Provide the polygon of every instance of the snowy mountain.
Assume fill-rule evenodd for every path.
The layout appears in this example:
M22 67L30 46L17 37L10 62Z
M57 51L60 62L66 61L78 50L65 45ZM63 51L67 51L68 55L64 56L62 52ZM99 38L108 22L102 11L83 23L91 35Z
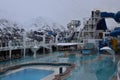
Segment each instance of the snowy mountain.
M65 27L47 18L39 17L35 19L34 19L30 22L29 23L29 30L38 31L43 31L43 32L47 30L53 31L57 31L55 30L60 31L64 31L65 29Z
M11 40L22 39L22 35L24 31L24 29L20 27L22 27L22 26L16 23L6 19L0 19L0 41L3 41L1 42Z
M50 39L51 36L55 36L56 34L61 32L67 29L64 28L66 27L61 26L63 25L58 24L47 18L45 18L39 17L35 19L28 23L31 23L27 29L28 30L29 28L29 35L28 33L29 38L31 38L39 41L42 40L42 35L45 34L46 34L46 38L49 37Z
M30 22L29 21L29 25L28 27L25 25L23 26L18 23L14 22L11 20L6 19L4 18L0 18L0 41L4 42L2 41L15 40L22 40L24 32L26 31L27 33L28 40L29 39L40 41L42 40L42 35L45 34L46 34L46 38L48 37L49 39L52 35L52 37L56 35L59 31L60 34L60 32L65 30L65 28L63 26L51 21L52 20L41 18L43 17L39 17L35 19Z

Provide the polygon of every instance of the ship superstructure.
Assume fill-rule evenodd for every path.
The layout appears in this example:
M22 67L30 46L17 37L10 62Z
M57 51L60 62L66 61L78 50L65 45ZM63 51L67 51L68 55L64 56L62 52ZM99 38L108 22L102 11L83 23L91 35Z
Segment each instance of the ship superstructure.
M107 30L106 23L105 24L105 19L102 19L101 16L100 11L98 10L94 11L92 11L91 16L90 18L86 20L85 18L84 20L84 24L83 22L84 26L83 29L82 29L80 37L82 41L83 39L84 42L88 42L88 40L90 40L94 39L96 41L100 41L98 40L103 39L103 32Z
M81 29L80 39L84 41L86 43L90 41L92 42L96 42L95 43L101 40L101 39L105 39L108 38L109 40L109 34L110 32L107 27L108 27L106 24L106 20L104 19L108 18L112 18L117 22L119 23L120 21L119 16L120 18L120 16L119 12L115 13L107 12L102 12L99 10L95 10L97 11L92 11L91 13L91 17L86 19L85 17L84 22L84 24L83 22L84 26L82 30Z

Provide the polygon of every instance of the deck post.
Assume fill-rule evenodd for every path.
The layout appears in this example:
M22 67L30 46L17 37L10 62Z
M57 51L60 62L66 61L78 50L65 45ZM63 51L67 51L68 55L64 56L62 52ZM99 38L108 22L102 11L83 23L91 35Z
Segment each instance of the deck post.
M24 52L23 55L25 59L26 53L26 48L24 46Z
M52 46L50 44L50 51L52 54Z
M45 44L45 33L43 36L43 44Z
M11 45L11 41L8 42L9 50L9 57L11 61L12 49L11 51L12 46Z
M9 53L9 57L11 61L12 50L10 48Z
M36 58L36 50L32 51L34 52L33 57Z
M25 59L26 53L26 33L24 31L23 38L23 44L24 52L23 55Z
M45 54L45 48L43 46L43 54Z

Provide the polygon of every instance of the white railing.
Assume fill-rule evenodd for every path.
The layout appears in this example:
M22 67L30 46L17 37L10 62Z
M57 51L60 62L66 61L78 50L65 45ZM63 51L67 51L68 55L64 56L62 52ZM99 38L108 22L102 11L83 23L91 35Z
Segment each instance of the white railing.
M30 48L34 46L42 47L51 45L55 45L55 43L53 42L45 43L44 44L42 40L41 42L35 41L28 41L24 42L9 42L5 44L9 44L8 45L2 46L0 47L0 51L10 50L11 48L11 50L16 49ZM1 44L2 44L2 43L1 42Z

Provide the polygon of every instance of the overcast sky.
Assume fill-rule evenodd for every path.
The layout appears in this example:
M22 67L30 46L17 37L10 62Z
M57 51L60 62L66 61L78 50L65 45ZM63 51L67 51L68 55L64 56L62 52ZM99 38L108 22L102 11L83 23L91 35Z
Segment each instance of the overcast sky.
M120 0L0 0L0 16L4 17L2 16L8 17L18 22L22 22L23 23L30 20L34 18L36 18L40 16L42 17L46 17L51 19L65 26L71 19L77 19L81 20L85 17L90 17L91 11L97 9L102 11L115 12L115 13L120 10Z

